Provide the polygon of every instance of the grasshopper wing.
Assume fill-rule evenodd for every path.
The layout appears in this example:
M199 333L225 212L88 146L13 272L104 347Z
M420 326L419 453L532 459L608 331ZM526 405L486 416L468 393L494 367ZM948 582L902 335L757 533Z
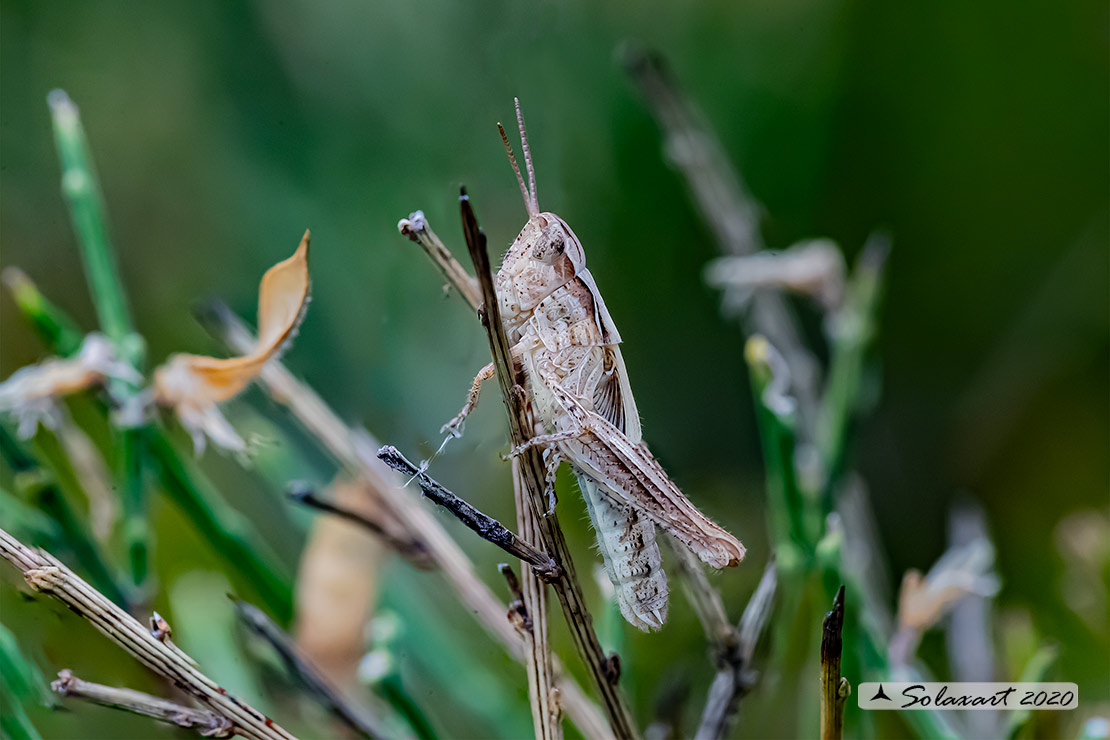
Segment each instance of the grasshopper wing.
M558 440L560 450L578 471L592 480L618 503L635 508L682 542L704 562L718 568L734 565L744 558L746 550L740 541L700 512L669 478L643 442L633 443L626 434L602 416L586 409L570 394L556 386L553 391L577 433Z

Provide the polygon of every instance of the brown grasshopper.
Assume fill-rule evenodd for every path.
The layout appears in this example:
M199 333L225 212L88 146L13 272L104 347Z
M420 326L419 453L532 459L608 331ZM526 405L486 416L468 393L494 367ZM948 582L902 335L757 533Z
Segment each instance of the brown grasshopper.
M746 554L741 542L702 514L671 481L642 441L640 421L619 347L621 338L586 263L582 244L567 224L557 215L539 210L532 159L518 100L515 109L529 183L524 180L503 126L497 124L530 217L504 257L495 281L502 319L515 361L522 363L535 416L544 432L530 440L526 446L545 445L551 485L560 459L570 462L578 478L611 582L624 618L642 630L660 629L666 617L668 592L655 533L656 525L672 535L708 564L718 568L737 564ZM482 382L494 376L493 364L485 366L475 379L462 411L443 428L458 436L463 421L476 405Z

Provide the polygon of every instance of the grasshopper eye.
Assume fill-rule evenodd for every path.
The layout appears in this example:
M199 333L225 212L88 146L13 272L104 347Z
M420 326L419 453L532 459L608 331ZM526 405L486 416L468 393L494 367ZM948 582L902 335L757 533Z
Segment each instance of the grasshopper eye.
M546 240L540 242L534 247L532 255L534 259L549 262L565 252L565 237L560 233L555 233Z

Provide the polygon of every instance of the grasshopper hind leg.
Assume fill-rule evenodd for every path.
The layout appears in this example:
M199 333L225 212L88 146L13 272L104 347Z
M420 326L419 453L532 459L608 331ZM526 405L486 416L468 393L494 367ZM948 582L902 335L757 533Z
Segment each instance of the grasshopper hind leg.
M654 523L631 507L622 505L608 495L590 478L579 475L578 479L591 521L594 526L607 573L615 591L621 613L630 624L645 632L659 630L666 620L668 604L668 586L661 564L661 554L656 540Z

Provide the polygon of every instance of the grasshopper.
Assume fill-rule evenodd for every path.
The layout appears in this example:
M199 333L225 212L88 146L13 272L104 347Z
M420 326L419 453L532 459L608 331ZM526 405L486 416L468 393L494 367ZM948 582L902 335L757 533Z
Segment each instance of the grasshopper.
M581 242L563 219L553 213L539 211L533 162L518 100L516 114L528 180L526 184L503 126L498 124L504 147L517 179L529 217L503 259L495 281L502 319L515 361L522 365L534 413L542 432L511 453L516 456L527 446L543 445L553 506L554 471L562 459L570 463L579 481L607 571L625 619L644 631L659 629L666 619L668 590L655 533L656 526L669 533L709 565L718 568L737 564L746 554L742 543L699 511L672 482L642 440L641 424L620 349L621 338L586 263ZM464 420L476 405L482 383L495 375L492 363L478 372L461 412L443 428L457 436Z

